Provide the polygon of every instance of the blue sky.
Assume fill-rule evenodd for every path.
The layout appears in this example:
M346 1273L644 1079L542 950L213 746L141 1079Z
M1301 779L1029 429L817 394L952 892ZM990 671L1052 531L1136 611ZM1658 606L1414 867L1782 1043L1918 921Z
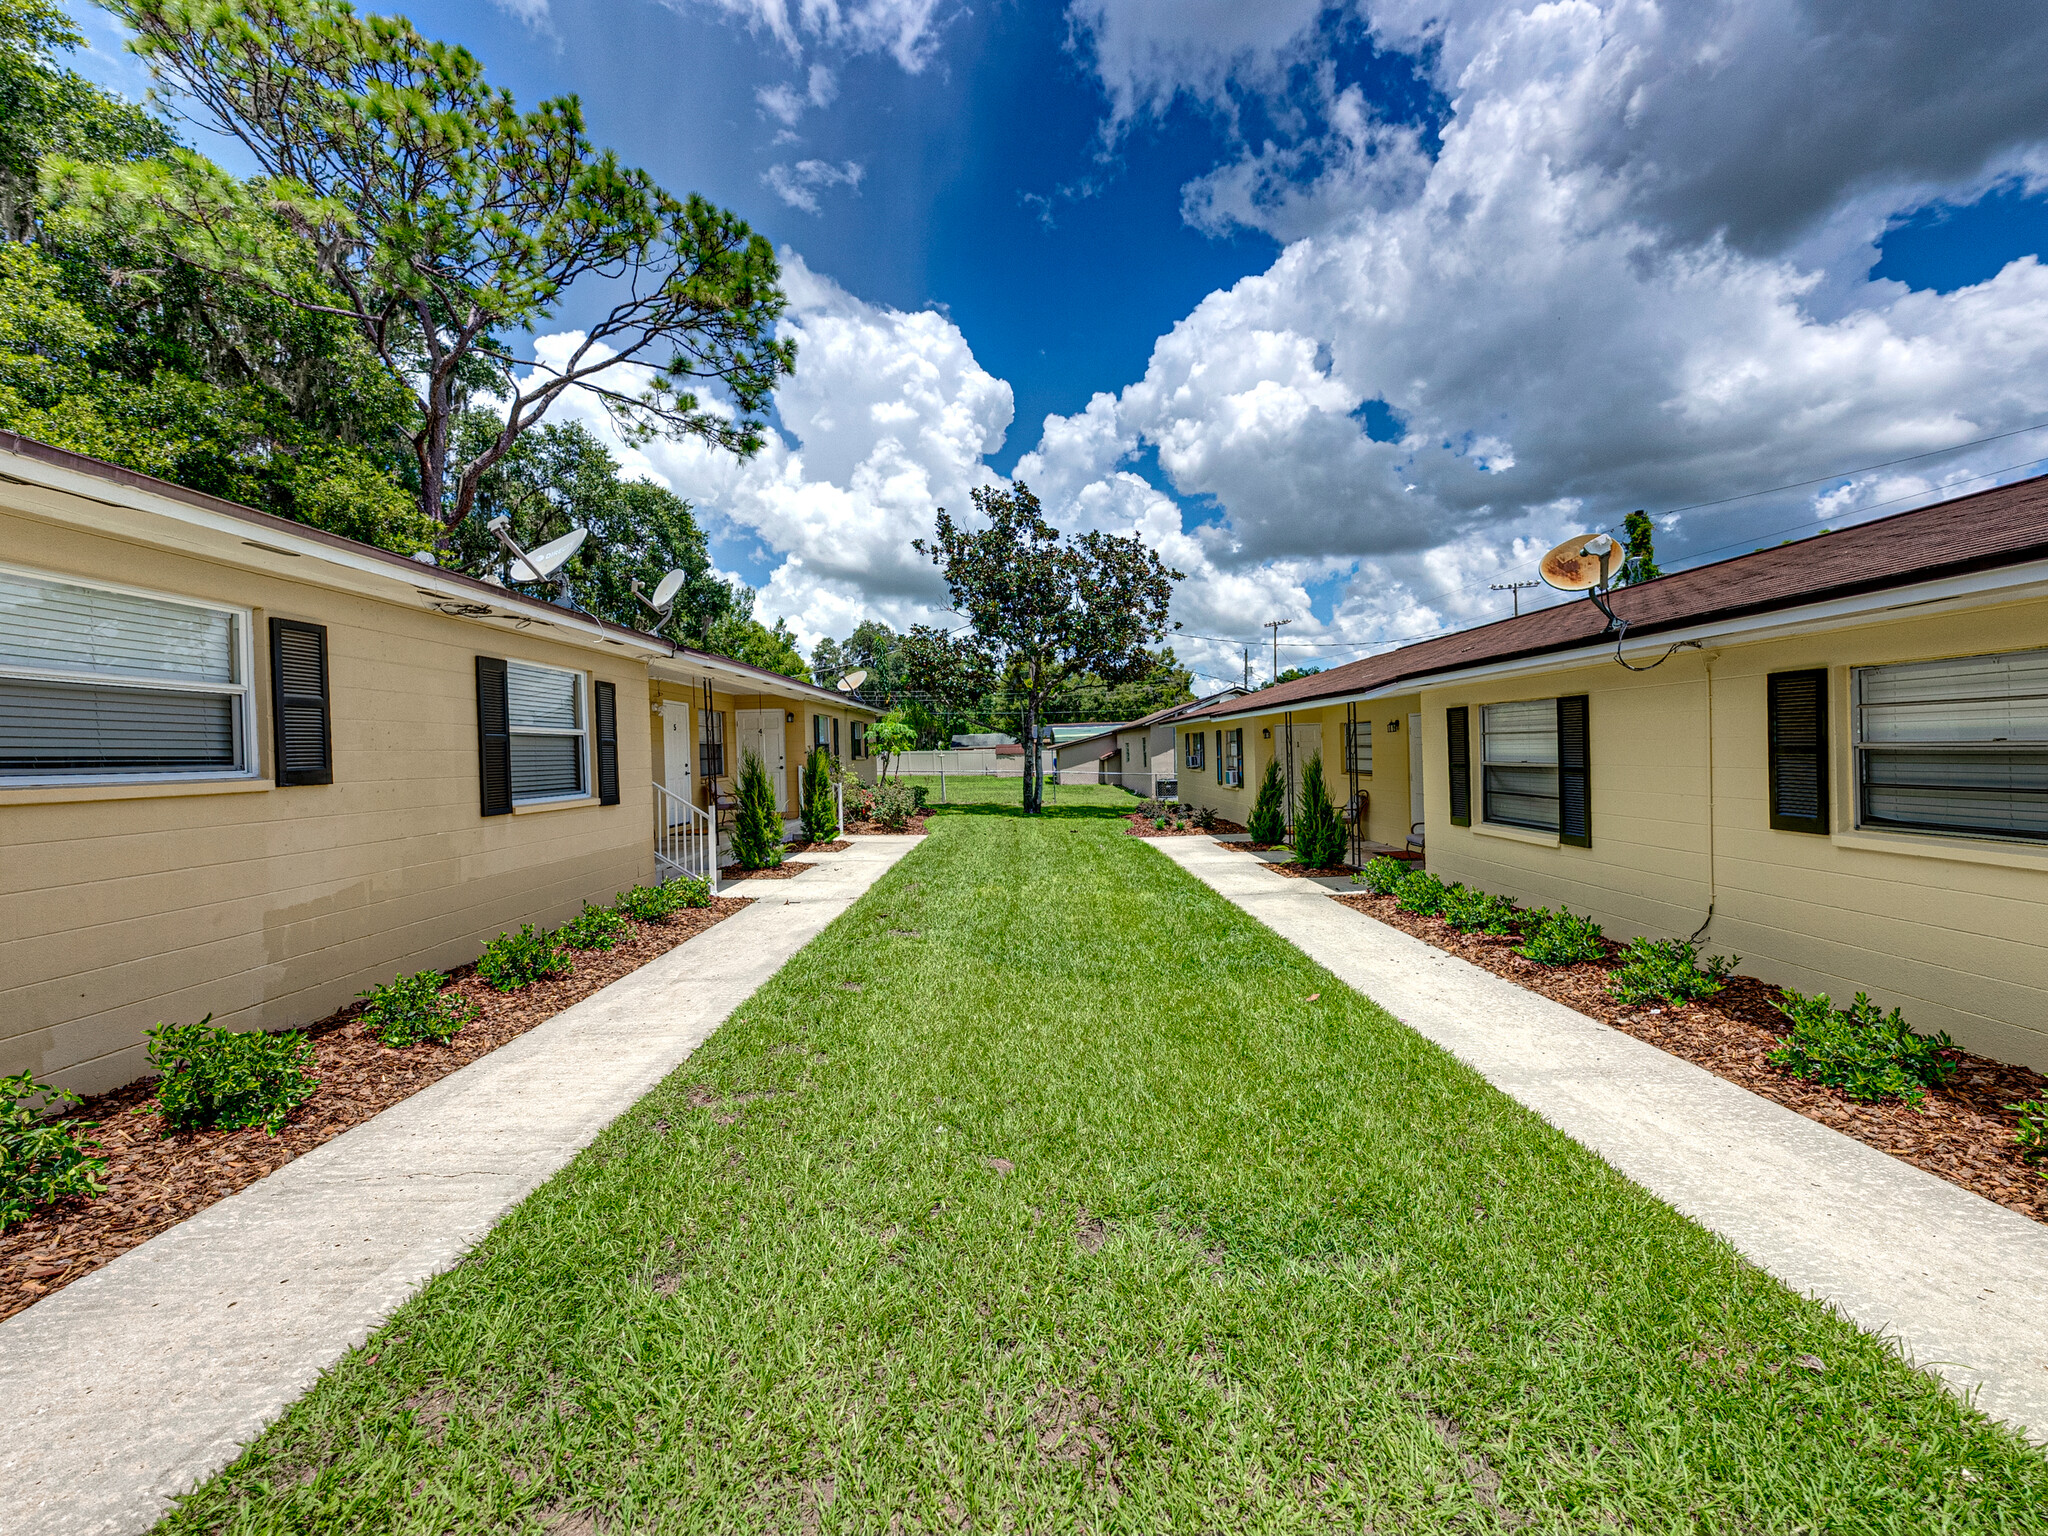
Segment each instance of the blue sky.
M1344 660L1399 637L1494 617L1548 542L1641 505L1663 514L1666 563L1731 552L2029 473L2048 432L2000 436L2048 419L2048 277L2031 258L2048 246L2048 37L2029 7L1987 4L1964 25L1934 7L1710 1L1665 16L1639 5L1179 0L507 0L406 7L424 32L466 44L524 101L574 91L596 137L676 190L696 190L740 212L788 253L800 375L782 395L779 442L748 466L681 444L625 456L698 502L721 560L812 639L873 615L901 624L933 616L944 599L906 543L971 488L1022 472L1063 525L1140 533L1183 570L1181 651L1221 678L1265 618L1293 615L1291 660ZM103 16L79 7L96 47L81 68L133 94L143 83ZM1833 474L1815 484L1709 508L1695 505Z

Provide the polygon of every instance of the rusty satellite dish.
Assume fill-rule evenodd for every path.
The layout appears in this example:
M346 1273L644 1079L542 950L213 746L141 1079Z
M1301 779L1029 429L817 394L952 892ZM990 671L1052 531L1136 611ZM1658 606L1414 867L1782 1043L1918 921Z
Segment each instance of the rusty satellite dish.
M1542 559L1539 565L1539 575L1546 584L1563 591L1584 591L1606 587L1617 546L1611 537L1603 533L1590 536L1576 535L1555 546Z

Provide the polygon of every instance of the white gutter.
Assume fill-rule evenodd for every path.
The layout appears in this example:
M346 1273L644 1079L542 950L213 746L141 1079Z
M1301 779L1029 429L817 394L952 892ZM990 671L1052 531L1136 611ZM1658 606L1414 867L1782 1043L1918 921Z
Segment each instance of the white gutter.
M229 551L192 547L190 552L205 559L227 559L251 569L344 590L361 590L368 581L344 582L332 578L341 572L414 593L453 617L502 619L556 628L585 643L610 645L652 657L668 655L667 641L504 590L457 580L435 567L350 543L330 544L257 512L245 517L23 455L0 451L0 482L10 482L218 537L282 558L266 562ZM96 519L57 516L65 509L18 506L11 510L157 543L169 543L148 527L96 527ZM283 561L314 561L312 566L289 566ZM389 598L391 592L377 589L372 595Z
M1676 645L1755 643L1791 635L1847 627L1899 610L1924 608L1952 612L2001 603L2048 597L2048 559L1902 586L1797 607L1728 619L1714 620L1623 640L1619 653L1633 661L1660 655ZM1593 640L1571 649L1408 676L1371 689L1307 697L1268 706L1200 717L1202 721L1221 721L1412 695L1426 688L1534 674L1612 661L1617 648L1611 638Z

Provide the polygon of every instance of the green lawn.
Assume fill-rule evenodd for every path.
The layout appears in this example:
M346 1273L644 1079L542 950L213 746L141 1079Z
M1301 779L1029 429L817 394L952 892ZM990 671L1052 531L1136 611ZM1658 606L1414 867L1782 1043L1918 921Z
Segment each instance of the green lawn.
M1021 805L1022 778L951 774L945 775L944 792L948 806ZM1127 812L1136 808L1140 797L1118 786L1098 784L1057 785L1049 775L1045 783L1045 802L1048 808L1112 808ZM939 806L942 786L938 775L901 774L902 783L926 788L931 806Z
M695 1057L503 1223L466 1264L438 1279L167 1523L175 1531L1039 1531L2020 1531L2048 1508L2048 1463L1822 1308L1793 1296L1175 869L1105 809L1065 808L1035 823L993 804L935 817L931 837L760 993Z

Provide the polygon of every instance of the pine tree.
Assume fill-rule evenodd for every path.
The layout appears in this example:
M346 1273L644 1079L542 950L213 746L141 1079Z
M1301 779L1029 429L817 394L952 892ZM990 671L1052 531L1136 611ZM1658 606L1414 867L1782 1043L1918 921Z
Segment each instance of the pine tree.
M1294 829L1293 846L1298 862L1311 868L1326 868L1343 864L1346 850L1346 830L1325 785L1322 759L1319 752L1310 758L1303 772L1300 803Z
M1662 573L1655 560L1653 543L1654 525L1645 510L1631 512L1624 520L1625 558L1622 569L1613 584L1625 586L1659 579Z
M1286 838L1284 807L1285 787L1280 763L1277 756L1269 761L1248 826L1251 842L1262 844L1281 844Z
M734 859L743 869L754 870L776 867L781 864L782 818L775 804L774 790L761 756L748 749L744 754L737 790L737 812L731 836L731 848Z
M814 844L833 840L837 831L837 817L831 783L832 765L830 755L823 746L814 746L800 772L801 814L805 838Z

